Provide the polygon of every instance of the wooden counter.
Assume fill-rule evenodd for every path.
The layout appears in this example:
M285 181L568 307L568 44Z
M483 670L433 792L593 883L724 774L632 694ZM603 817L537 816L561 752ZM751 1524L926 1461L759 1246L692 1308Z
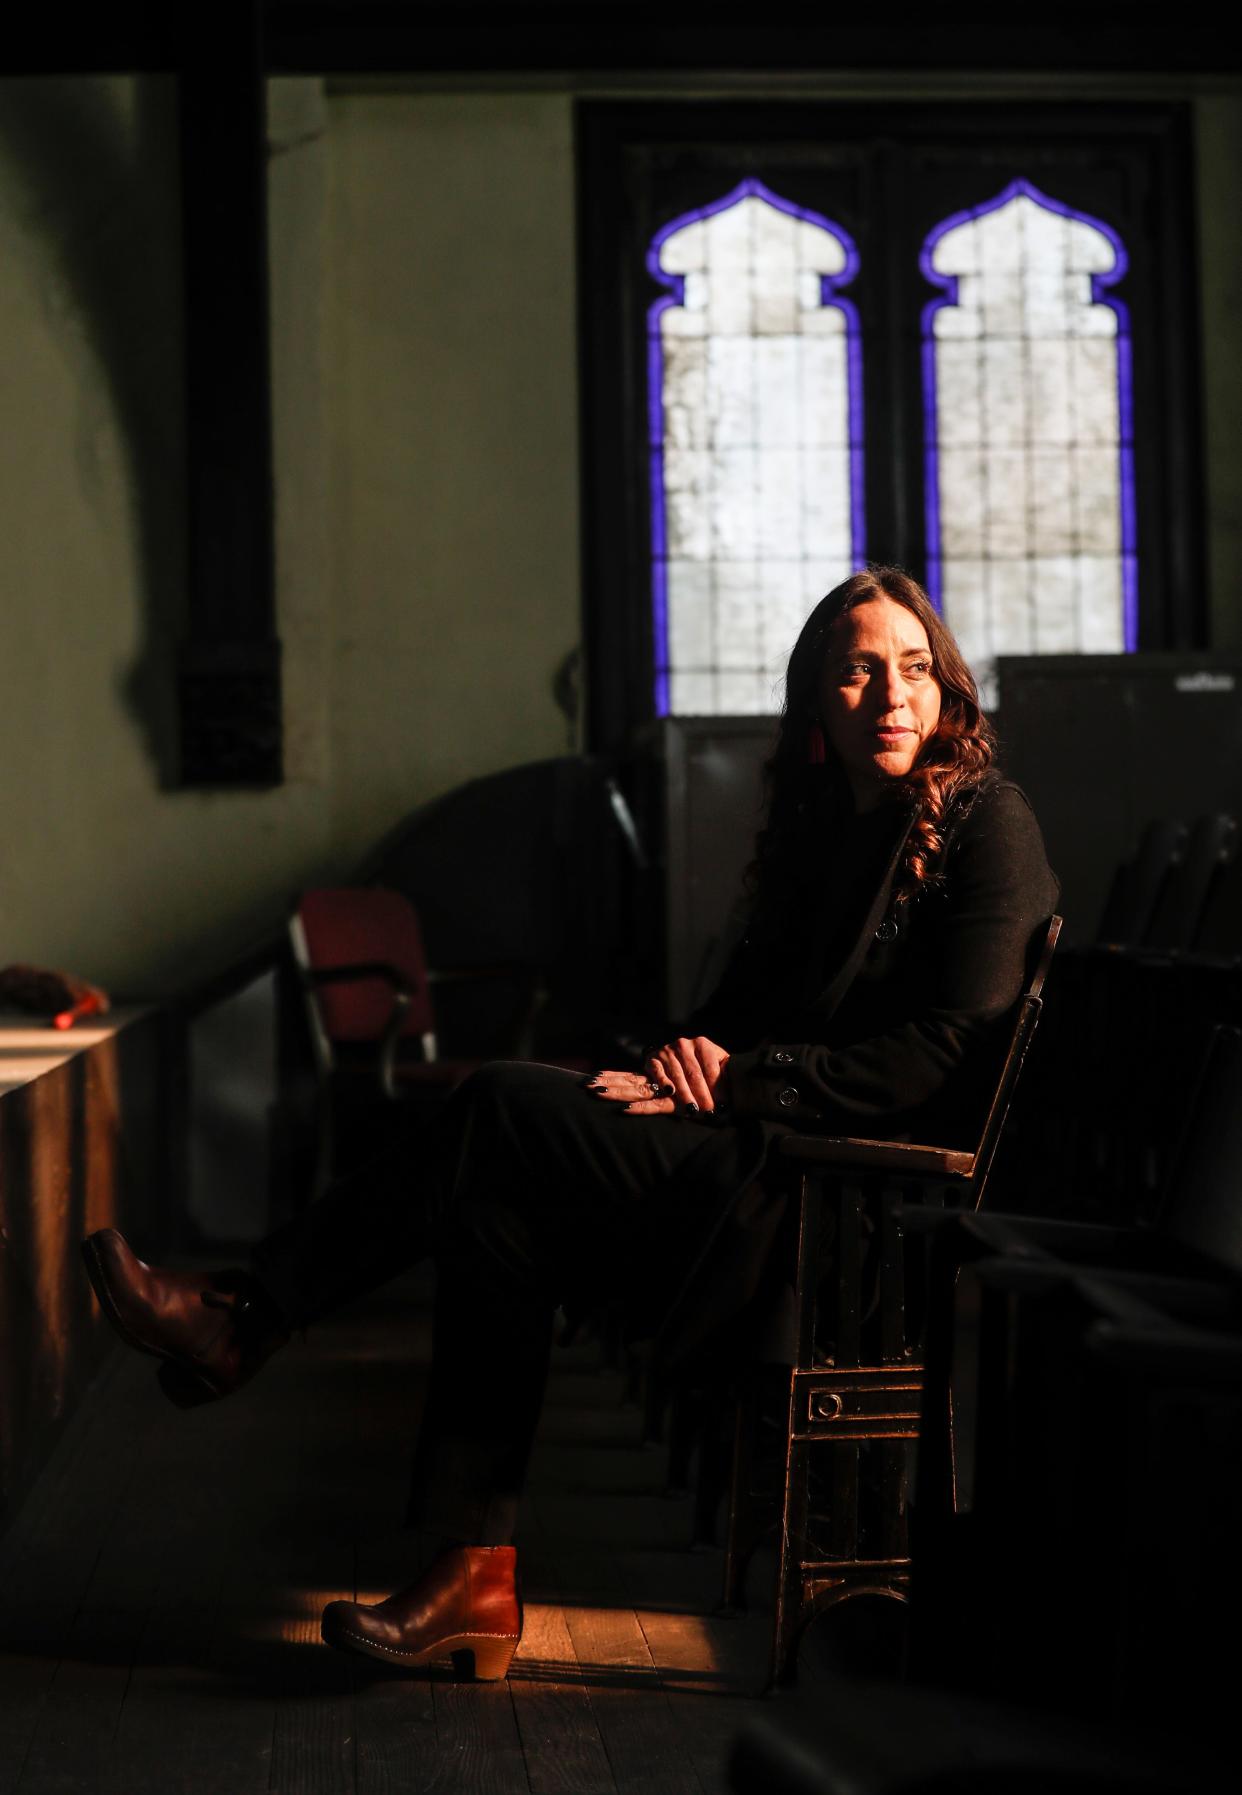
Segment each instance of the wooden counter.
M20 1500L114 1338L99 1315L80 1260L79 1242L95 1228L118 1225L145 1254L159 1249L167 1233L170 1168L171 1025L163 1012L130 1007L62 1033L12 1013L0 1013L0 1527Z

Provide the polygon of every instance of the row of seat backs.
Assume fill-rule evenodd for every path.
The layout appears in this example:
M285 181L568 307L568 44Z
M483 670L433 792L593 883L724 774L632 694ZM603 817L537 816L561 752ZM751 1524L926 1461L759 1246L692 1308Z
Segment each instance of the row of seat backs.
M1099 944L1116 949L1186 954L1232 962L1242 956L1242 860L1237 819L1225 814L1208 814L1189 822L1167 818L1151 819L1143 830L1133 855L1115 871L1097 934Z

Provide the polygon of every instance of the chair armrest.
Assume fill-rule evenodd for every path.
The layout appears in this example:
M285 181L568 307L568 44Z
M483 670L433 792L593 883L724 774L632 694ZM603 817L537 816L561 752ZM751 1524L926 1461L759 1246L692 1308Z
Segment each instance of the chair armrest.
M777 1147L778 1157L808 1169L820 1168L846 1168L861 1171L890 1171L900 1174L927 1175L943 1178L968 1180L974 1171L974 1155L967 1151L922 1144L872 1140L858 1137L822 1137L803 1135L783 1136Z
M391 986L396 998L404 998L406 1008L416 986L407 975L387 962L358 962L334 967L312 967L303 969L303 974L309 983L316 986L357 982L367 979L380 979Z
M377 1042L377 1072L382 1091L387 1098L395 1101L398 1097L395 1074L397 1048L416 986L405 973L386 962L359 962L340 966L303 969L306 980L312 987L359 982L369 979L379 979L390 986L392 1005L388 1020Z

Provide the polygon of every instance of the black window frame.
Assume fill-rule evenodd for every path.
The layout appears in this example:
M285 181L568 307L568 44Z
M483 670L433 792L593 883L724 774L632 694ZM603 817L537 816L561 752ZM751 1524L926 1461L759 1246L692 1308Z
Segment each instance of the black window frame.
M660 290L643 268L646 248L660 224L720 195L750 174L846 227L860 250L860 274L848 291L862 317L867 554L925 575L920 317L932 290L919 272L918 252L928 232L951 213L991 198L1018 174L1076 209L1114 224L1130 252L1130 269L1110 293L1130 306L1133 338L1140 649L1192 649L1207 646L1198 319L1191 110L1188 103L929 101L600 101L577 102L584 628L588 676L587 746L598 752L621 752L654 713L646 406L646 313Z

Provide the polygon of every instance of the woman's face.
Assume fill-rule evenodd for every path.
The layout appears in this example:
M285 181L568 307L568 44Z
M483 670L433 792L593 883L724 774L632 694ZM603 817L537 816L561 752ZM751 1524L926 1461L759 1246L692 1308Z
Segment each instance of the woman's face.
M941 694L926 630L911 611L884 596L862 603L840 617L830 633L819 688L820 711L826 736L842 763L860 810L872 807L883 798L885 783L907 776L940 718Z

